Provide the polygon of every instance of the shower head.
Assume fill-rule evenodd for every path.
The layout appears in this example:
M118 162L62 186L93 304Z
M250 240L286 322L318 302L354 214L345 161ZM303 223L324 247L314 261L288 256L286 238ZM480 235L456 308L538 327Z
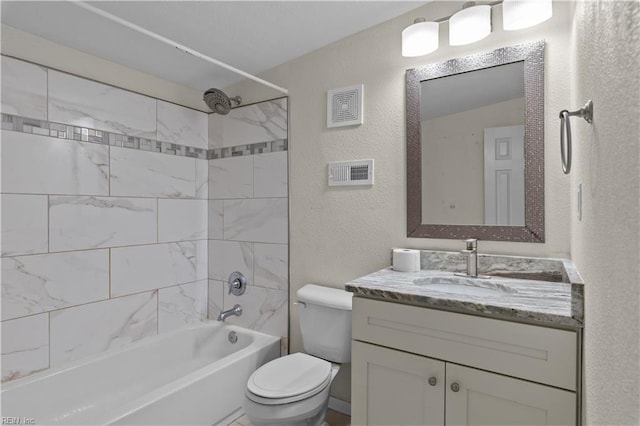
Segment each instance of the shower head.
M233 98L229 98L224 92L218 89L212 88L207 90L204 94L203 99L207 105L213 112L225 115L229 113L231 108L231 103L234 102L237 107L241 102L241 97L237 96Z

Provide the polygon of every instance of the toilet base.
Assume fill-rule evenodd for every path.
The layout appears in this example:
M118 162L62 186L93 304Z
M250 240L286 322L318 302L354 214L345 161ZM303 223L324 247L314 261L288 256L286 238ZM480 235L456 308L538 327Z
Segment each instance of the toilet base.
M323 425L328 407L330 386L327 386L324 390L308 399L288 404L278 405L265 405L256 403L245 396L243 407L246 414L253 426L271 425L292 426L319 426Z

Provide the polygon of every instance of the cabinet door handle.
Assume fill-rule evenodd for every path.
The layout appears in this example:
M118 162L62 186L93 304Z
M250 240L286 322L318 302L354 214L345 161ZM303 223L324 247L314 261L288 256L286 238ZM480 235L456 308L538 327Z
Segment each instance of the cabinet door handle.
M434 386L436 386L437 382L437 381L436 377L431 376L428 380L429 385Z
M460 386L457 382L453 382L450 387L453 392L458 392L460 390Z

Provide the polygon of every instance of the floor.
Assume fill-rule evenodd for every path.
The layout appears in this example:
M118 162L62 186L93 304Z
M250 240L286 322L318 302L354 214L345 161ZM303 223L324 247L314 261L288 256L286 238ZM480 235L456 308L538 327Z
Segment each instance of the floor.
M330 426L350 426L351 417L332 410L328 410L325 420ZM227 426L251 426L249 420L246 415L242 415L242 416L236 419L231 423Z

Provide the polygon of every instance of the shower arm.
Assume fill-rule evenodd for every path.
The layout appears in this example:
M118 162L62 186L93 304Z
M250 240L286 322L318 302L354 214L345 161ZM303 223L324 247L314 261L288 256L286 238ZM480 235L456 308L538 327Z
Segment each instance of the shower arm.
M70 3L103 17L144 35L155 39L163 43L178 49L184 52L221 67L247 78L272 88L288 95L288 90L232 66L208 56L181 44L128 21L82 1L70 1Z

